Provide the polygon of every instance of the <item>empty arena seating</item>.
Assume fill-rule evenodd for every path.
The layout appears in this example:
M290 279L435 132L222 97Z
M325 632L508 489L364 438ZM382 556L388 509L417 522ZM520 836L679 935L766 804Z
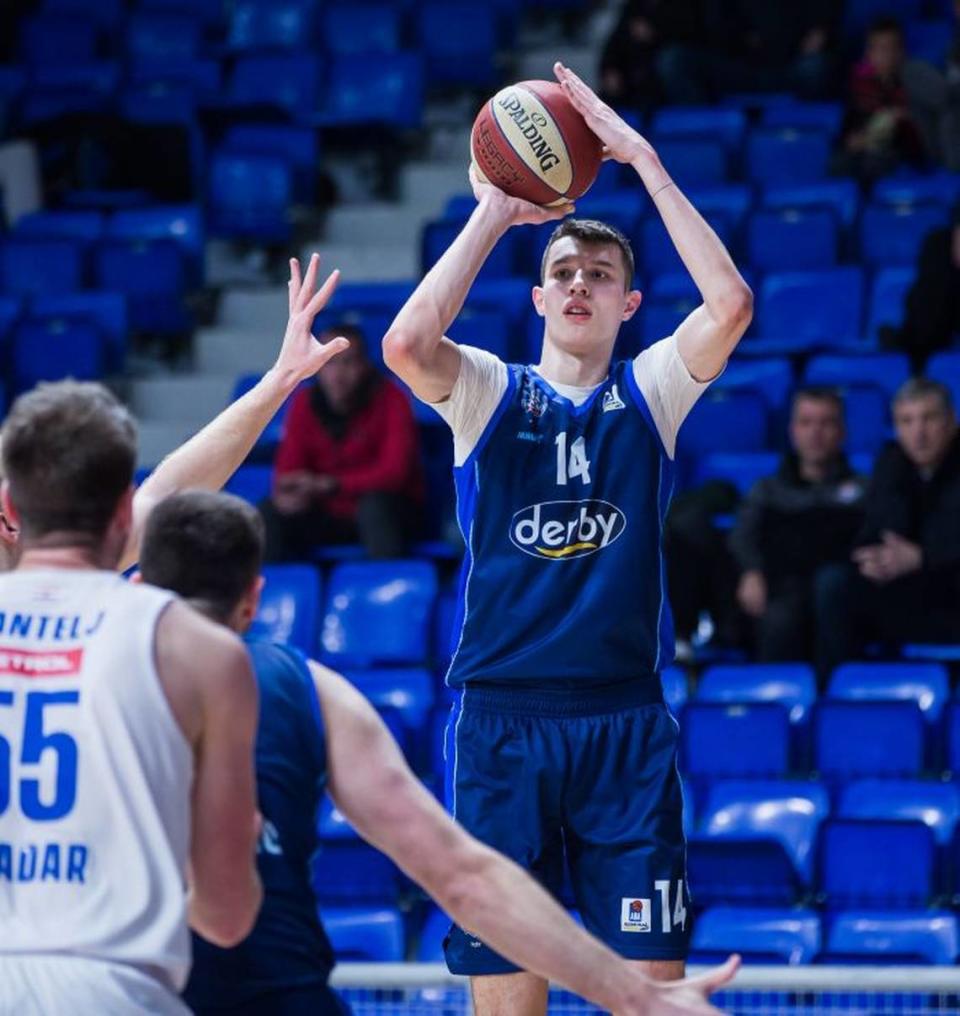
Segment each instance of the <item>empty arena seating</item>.
M807 909L715 906L705 910L695 924L691 944L690 962L712 964L723 961L734 950L740 953L746 964L809 964L821 952L821 918L817 912Z

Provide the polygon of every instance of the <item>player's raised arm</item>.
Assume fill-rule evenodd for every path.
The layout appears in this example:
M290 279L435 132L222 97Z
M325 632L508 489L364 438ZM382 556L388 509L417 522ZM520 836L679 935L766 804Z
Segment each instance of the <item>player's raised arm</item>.
M472 284L498 240L511 226L526 223L541 223L561 218L572 210L572 206L545 208L510 196L482 180L471 165L470 181L478 203L467 223L453 243L427 274L395 318L383 340L384 359L388 367L409 386L418 397L428 402L441 402L450 395L460 370L460 356L455 344L445 337L445 333L462 308Z
M679 353L691 374L702 382L711 379L721 370L751 321L753 300L751 291L739 273L724 245L670 177L651 145L606 104L572 71L557 62L554 72L570 100L604 144L606 156L633 167L645 185L685 266L699 289L704 304L689 315L676 332Z
M365 839L386 853L455 919L489 945L523 966L622 1016L646 1014L717 1013L705 999L734 975L736 960L697 981L655 984L578 926L538 884L510 860L478 842L450 818L409 769L400 750L371 705L341 676L310 662L328 736L329 791L338 808Z
M339 272L335 269L317 290L319 256L314 254L302 279L298 260L290 259L291 277L289 284L289 318L281 347L274 365L252 389L233 403L183 445L164 459L137 491L134 501L134 524L120 567L126 568L137 560L145 522L151 510L159 501L173 493L190 488L219 490L244 460L269 422L301 381L314 375L329 360L348 346L347 340L339 337L322 345L311 334L314 319L330 300L339 280Z

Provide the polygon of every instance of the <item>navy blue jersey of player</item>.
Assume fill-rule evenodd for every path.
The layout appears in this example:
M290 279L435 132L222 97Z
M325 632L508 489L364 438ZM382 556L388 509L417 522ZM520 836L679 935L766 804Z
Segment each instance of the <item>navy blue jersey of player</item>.
M310 861L317 848L316 815L327 784L326 740L316 689L305 658L295 649L247 638L261 700L255 755L258 799L264 822L256 858L264 890L263 904L252 932L238 947L221 949L193 935L194 963L184 997L190 1007L201 1014L222 1011L249 1013L300 1012L329 1016L347 1011L326 984L334 963L334 953L319 918L310 879Z
M635 379L632 361L615 363L606 381L579 407L555 390L530 367L510 366L508 386L476 448L456 472L459 520L467 547L461 581L460 617L461 637L447 678L453 687L475 682L545 687L603 685L638 681L659 689L659 669L673 658L673 631L661 559L662 524L673 486L673 468Z

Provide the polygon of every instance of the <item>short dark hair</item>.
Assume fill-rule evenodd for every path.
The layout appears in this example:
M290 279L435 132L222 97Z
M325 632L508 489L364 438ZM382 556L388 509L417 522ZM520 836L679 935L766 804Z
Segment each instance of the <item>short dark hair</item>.
M3 469L25 538L37 538L56 532L81 533L101 540L121 499L132 483L137 451L137 428L127 408L107 389L98 383L63 381L41 385L16 399L4 424L2 447Z
M251 504L231 494L192 490L171 495L155 507L149 516L142 543L139 566L143 581L175 592L185 599L194 601L219 621L226 621L260 573L264 550L264 525L261 516Z
M341 336L357 344L366 354L367 348L367 344L365 332L359 324L348 322L339 322L327 327L322 328L321 334L335 337Z
M842 419L845 414L845 405L841 394L834 388L823 385L819 386L811 385L798 388L794 393L791 405L795 406L798 401L802 399L813 401L828 402L835 406Z
M630 290L635 270L635 259L629 239L617 228L597 220L587 219L567 219L563 220L551 233L542 257L541 266L541 281L545 281L547 265L551 248L556 242L565 237L571 237L583 243L596 246L609 244L617 246L620 250L625 270L625 289Z
M924 377L914 377L903 383L894 395L893 406L905 401L912 401L930 396L934 396L938 398L944 411L951 414L954 410L953 398L950 389L944 384L936 380Z
M880 34L896 34L902 42L904 38L903 27L898 19L889 15L880 15L873 20L868 27L867 38Z

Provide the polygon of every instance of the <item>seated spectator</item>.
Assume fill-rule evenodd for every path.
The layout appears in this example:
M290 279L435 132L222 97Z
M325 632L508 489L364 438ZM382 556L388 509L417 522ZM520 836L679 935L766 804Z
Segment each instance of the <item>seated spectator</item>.
M960 333L960 204L954 209L951 226L932 230L924 240L918 260L918 275L906 296L904 319L900 328L884 326L880 332L880 344L886 348L903 350L910 356L915 371L921 372L930 353L950 346L954 335Z
M371 557L401 557L418 532L424 498L424 485L416 425L407 395L395 384L378 373L369 360L361 331L353 326L343 325L326 331L324 341L340 334L350 340L350 347L327 363L312 383L298 390L289 408L276 458L272 497L260 505L266 524L268 561L286 561L306 559L317 546L361 542Z
M756 483L742 504L729 542L741 574L735 598L753 624L757 660L765 662L812 659L815 588L824 566L848 560L855 536L863 521L863 503L866 480L854 473L842 449L845 433L842 401L834 391L824 388L809 388L798 391L793 399L789 428L791 451L786 454L778 472Z
M840 172L854 175L868 183L903 164L922 164L927 155L921 133L912 116L904 77L905 51L903 30L895 18L877 18L868 31L863 59L852 68L849 81L846 112L841 139L841 149L834 167Z
M949 390L938 382L920 378L907 381L894 397L893 410L896 440L879 455L867 493L865 521L856 539L851 563L832 567L820 585L817 606L817 665L823 681L838 663L858 658L872 641L896 646L908 642L960 642L960 438Z
M703 77L700 47L705 40L703 0L629 0L605 44L600 63L600 93L605 101L616 107L647 110L664 103L697 103L710 101Z

